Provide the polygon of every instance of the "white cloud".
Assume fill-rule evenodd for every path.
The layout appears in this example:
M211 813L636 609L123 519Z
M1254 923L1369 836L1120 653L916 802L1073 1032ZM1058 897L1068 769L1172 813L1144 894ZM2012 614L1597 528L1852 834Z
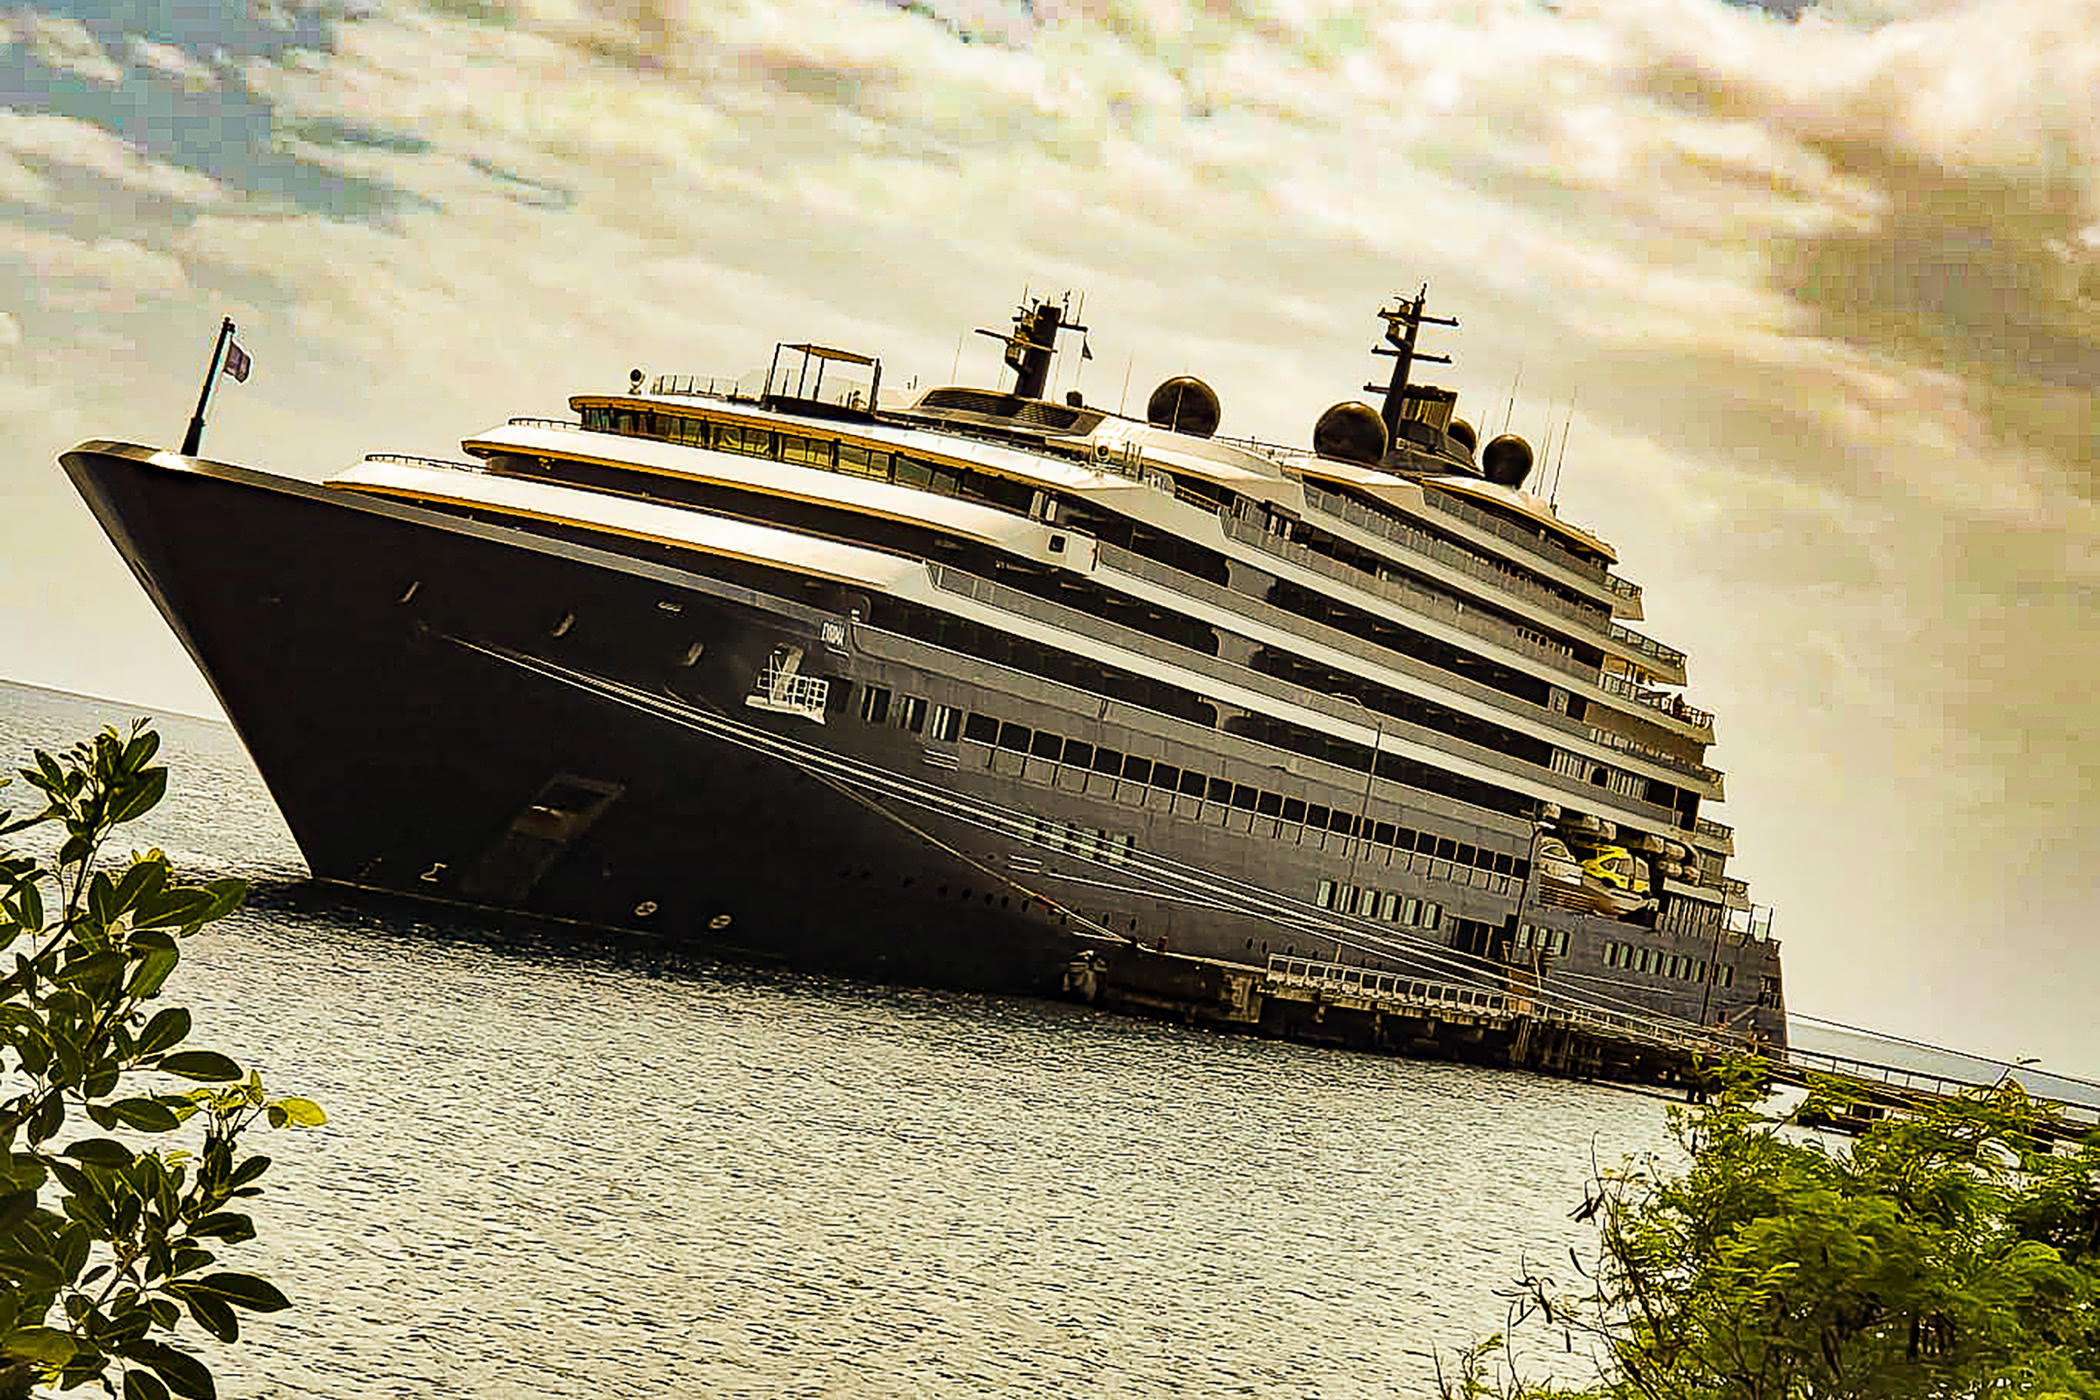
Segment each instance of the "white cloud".
M8 351L21 344L23 336L19 318L10 312L0 311L0 351Z
M35 56L47 66L103 85L114 86L122 82L123 72L84 24L70 17L26 9L18 11L17 19Z
M215 180L146 157L115 134L85 121L53 114L0 108L0 161L18 164L25 160L86 172L123 188L191 204L216 203L223 193Z
M36 280L38 298L45 306L68 310L107 313L133 310L146 300L175 296L186 289L189 282L178 259L128 240L109 238L87 241L28 228L0 224L0 259L24 265Z
M140 35L127 35L126 49L128 58L134 65L155 70L177 81L186 91L199 92L219 87L219 76L209 65L201 62L179 47L150 40Z

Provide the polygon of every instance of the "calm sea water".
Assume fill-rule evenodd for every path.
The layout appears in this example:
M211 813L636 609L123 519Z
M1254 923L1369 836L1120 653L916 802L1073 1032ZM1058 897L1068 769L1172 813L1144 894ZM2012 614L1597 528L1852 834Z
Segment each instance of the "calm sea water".
M1595 1152L1607 1161L1663 1145L1663 1105L1620 1090L1201 1034L1049 1003L932 993L704 964L662 973L607 952L501 943L471 928L269 906L243 912L192 942L171 994L197 1014L196 1041L256 1065L274 1089L318 1098L332 1115L325 1130L266 1135L274 1167L243 1259L294 1297L294 1311L248 1322L240 1346L208 1349L226 1395L259 1397L1151 1395L1388 1396L1424 1393L1432 1356L1501 1326L1501 1290L1531 1261L1558 1268L1589 1233L1569 1220ZM173 775L168 802L131 832L193 871L269 881L302 874L296 847L228 727L171 716L159 721ZM133 707L0 684L0 760L63 744L136 713Z

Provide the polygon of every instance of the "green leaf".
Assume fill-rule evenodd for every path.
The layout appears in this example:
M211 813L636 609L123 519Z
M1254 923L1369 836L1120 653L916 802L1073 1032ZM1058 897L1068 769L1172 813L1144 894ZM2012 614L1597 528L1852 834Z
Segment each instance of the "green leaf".
M189 1225L189 1234L194 1238L223 1238L233 1244L253 1239L255 1234L252 1219L243 1213L221 1211L206 1215Z
M221 1271L184 1286L190 1289L203 1291L221 1296L234 1305L256 1312L273 1312L290 1308L290 1301L278 1289L258 1276Z
M179 887L158 892L152 899L142 901L134 915L133 926L139 929L179 927L204 921L215 906L215 899L209 890L192 887Z
M226 1184L230 1187L241 1187L258 1178L265 1173L271 1164L271 1159L263 1155L256 1155L244 1160L228 1176Z
M192 1024L192 1017L186 1009L177 1007L163 1010L154 1015L140 1033L135 1046L136 1053L142 1056L163 1053L188 1037Z
M63 1285L65 1278L56 1261L47 1255L16 1251L0 1253L0 1275L31 1288L57 1289Z
M217 1052L205 1051L187 1051L169 1055L161 1059L155 1067L163 1071L194 1080L223 1082L243 1079L243 1071L231 1058Z
M180 962L180 953L172 946L164 949L155 949L144 959L126 990L128 997L145 1000L157 994ZM142 945L145 940L143 936L134 939L134 945Z
M171 1109L151 1098L133 1097L115 1102L109 1106L125 1125L147 1132L161 1132L173 1130L181 1121Z
M64 1155L93 1166L121 1169L130 1165L134 1159L133 1151L120 1142L106 1138L92 1138L73 1143L64 1149Z
M160 736L150 728L139 729L125 747L120 763L122 770L135 773L141 770L160 749Z
M72 1358L76 1350L74 1339L66 1332L43 1326L18 1327L0 1337L0 1350L50 1366L60 1366Z
M38 1206L38 1193L34 1188L12 1190L0 1196L0 1237L10 1233Z
M215 1387L209 1370L194 1357L162 1343L142 1341L132 1344L126 1351L132 1359L143 1360L177 1394L189 1400L216 1400Z
M325 1125L328 1121L326 1113L316 1102L300 1097L284 1097L274 1102L283 1109L292 1125L303 1127L316 1127Z
M137 1370L126 1370L124 1380L124 1400L170 1400L170 1392L164 1383L150 1372Z
M159 767L141 770L134 780L124 785L118 794L107 819L108 825L113 826L130 821L150 810L163 799L168 781L168 768Z
M190 1284L170 1286L170 1292L181 1298L198 1324L222 1342L237 1342L239 1330L237 1316L227 1301L212 1292Z
M17 899L21 922L33 933L42 931L45 915L38 883L33 881L21 886Z

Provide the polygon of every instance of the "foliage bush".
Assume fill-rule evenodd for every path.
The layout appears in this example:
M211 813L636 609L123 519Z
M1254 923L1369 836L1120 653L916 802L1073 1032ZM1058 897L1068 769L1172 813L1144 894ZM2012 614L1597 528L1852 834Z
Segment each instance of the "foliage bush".
M69 1388L91 1382L131 1400L214 1396L213 1377L200 1357L165 1340L188 1320L223 1342L238 1339L240 1311L269 1312L290 1306L279 1289L254 1274L217 1270L217 1251L253 1238L254 1225L237 1203L256 1194L270 1159L238 1151L243 1134L260 1119L274 1127L319 1125L326 1116L308 1099L266 1097L260 1077L215 1051L187 1047L192 1016L180 1007L159 1005L186 938L238 907L246 888L237 879L184 884L158 849L107 862L103 851L116 828L152 810L166 790L167 769L152 765L160 740L141 720L126 736L111 728L57 756L39 751L19 776L43 797L42 809L19 819L0 810L0 839L41 827L57 842L55 859L24 853L0 840L0 951L14 950L0 987L0 1397L26 1395L39 1381ZM192 1148L136 1146L137 1138L176 1133L189 1125Z
M1442 1392L1452 1398L1585 1396L1593 1400L1778 1400L2100 1396L2100 1133L2067 1154L2047 1149L2059 1120L2011 1082L1873 1122L1849 1148L1835 1148L1797 1125L1828 1112L1843 1090L1824 1082L1792 1116L1770 1112L1758 1070L1738 1063L1718 1071L1719 1092L1708 1105L1672 1110L1672 1126L1688 1166L1663 1171L1651 1158L1600 1173L1577 1215L1599 1224L1598 1246L1578 1288L1565 1292L1544 1277L1527 1278L1513 1294L1512 1330L1467 1353ZM1545 1329L1565 1351L1586 1353L1600 1381L1581 1392L1528 1382L1507 1343Z

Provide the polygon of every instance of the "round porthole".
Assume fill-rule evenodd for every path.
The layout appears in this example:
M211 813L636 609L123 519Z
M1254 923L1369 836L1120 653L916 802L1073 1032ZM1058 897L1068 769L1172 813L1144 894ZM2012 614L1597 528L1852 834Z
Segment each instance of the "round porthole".
M638 917L648 917L654 914L659 907L655 901L644 900L634 908L634 914Z
M719 931L727 928L733 919L729 913L721 913L714 916L708 923L711 930Z

